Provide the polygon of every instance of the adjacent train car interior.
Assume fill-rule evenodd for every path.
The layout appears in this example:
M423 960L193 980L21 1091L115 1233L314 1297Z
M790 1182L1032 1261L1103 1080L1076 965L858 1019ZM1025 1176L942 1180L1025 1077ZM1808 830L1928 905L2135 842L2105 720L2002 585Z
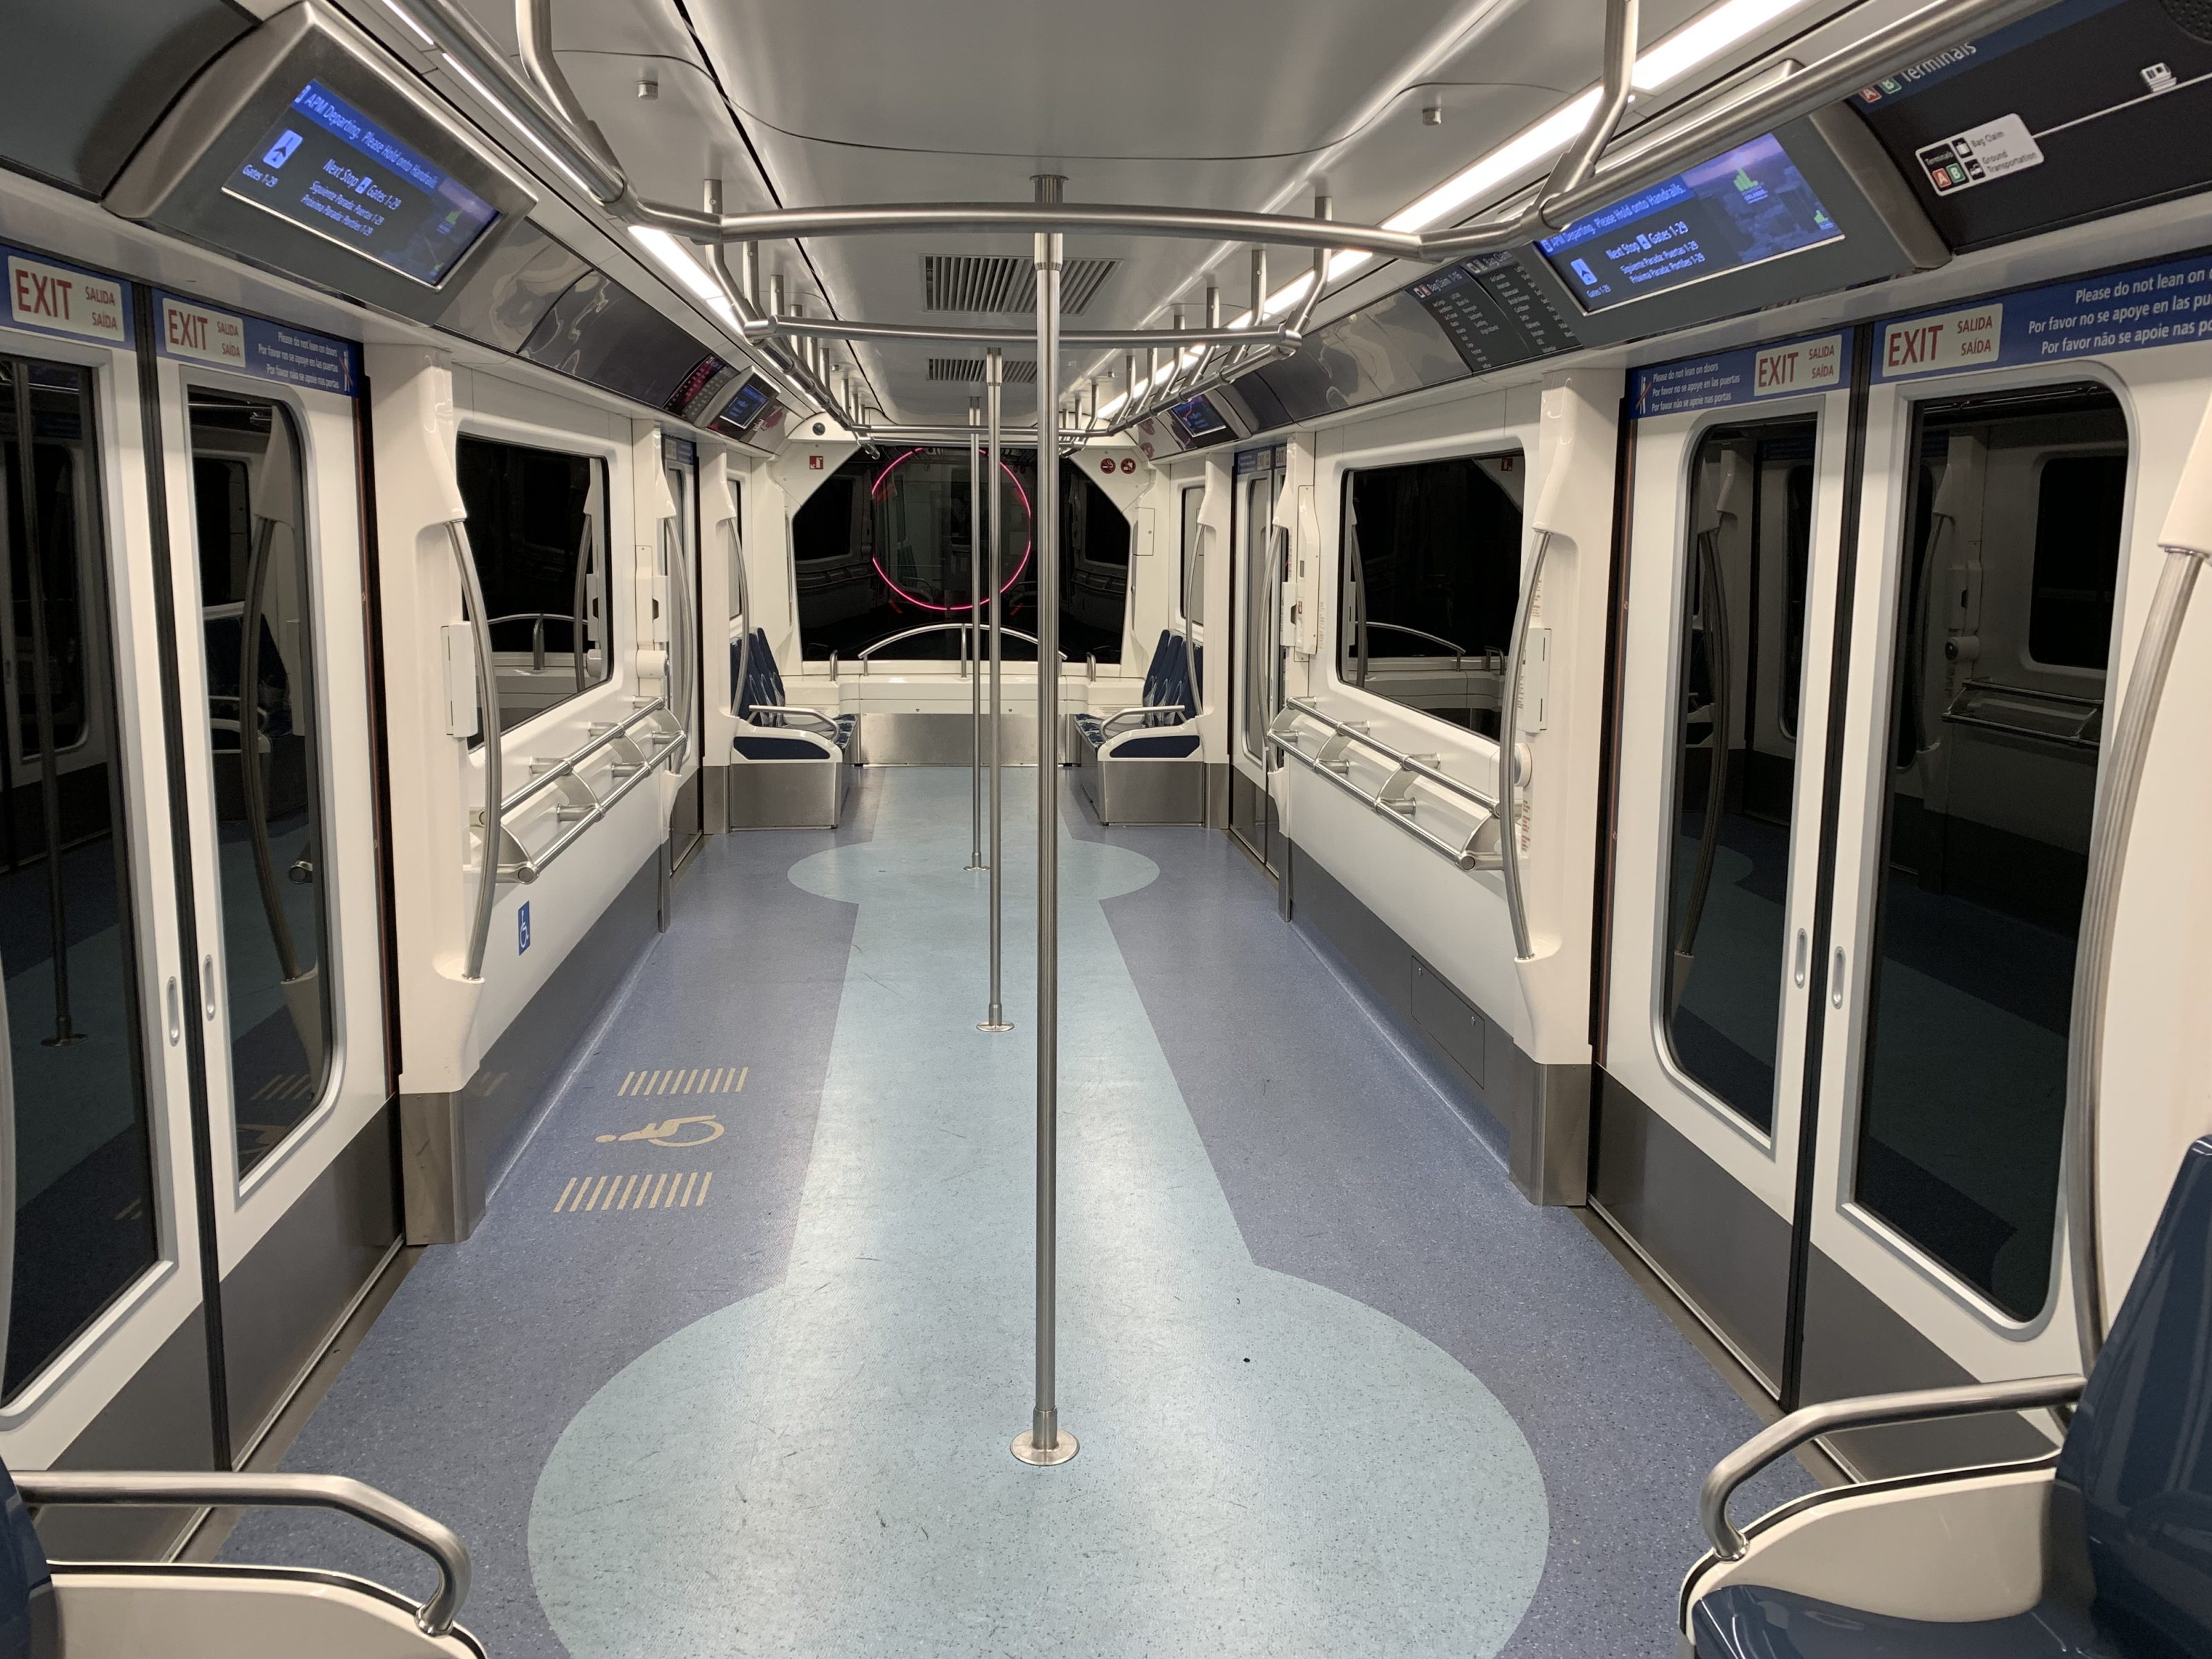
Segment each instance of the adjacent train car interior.
M2212 548L2212 9L2199 0L1250 0L1091 9L1029 0L22 0L0 52L0 1659L627 1659L630 1656L1469 1656L1482 1659L2172 1659L2212 1653L2212 618L2193 592Z

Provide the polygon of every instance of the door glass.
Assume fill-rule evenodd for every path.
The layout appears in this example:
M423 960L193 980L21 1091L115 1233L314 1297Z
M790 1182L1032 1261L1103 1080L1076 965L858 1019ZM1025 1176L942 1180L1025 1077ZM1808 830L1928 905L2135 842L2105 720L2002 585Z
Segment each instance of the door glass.
M1785 892L1790 842L1807 575L1811 538L1814 421L1808 420L1714 429L1703 439L1693 465L1685 599L1678 639L1674 811L1662 1020L1674 1062L1692 1079L1762 1132L1771 1132L1782 999L1788 946Z
M113 713L112 658L89 375L79 368L0 358L0 451L4 451L5 514L0 544L9 598L5 682L9 718L0 786L0 968L4 973L16 1121L15 1259L3 1392L10 1397L158 1259L125 817Z
M1497 737L1503 672L1516 612L1522 560L1522 457L1517 452L1366 470L1349 476L1346 485L1340 613L1350 621L1339 638L1339 677L1353 685L1456 726Z
M1853 1196L2016 1318L2030 1318L2045 1304L2056 1223L2070 1007L2099 751L2127 466L2125 420L2110 392L2087 386L2044 395L1922 407L1894 654L1885 822Z
M215 787L221 915L238 1164L241 1176L259 1164L316 1107L328 1080L334 1047L329 984L319 768L319 706L313 663L310 579L298 434L289 411L275 403L191 389L189 401L198 568Z
M1244 538L1243 638L1237 643L1243 672L1243 744L1248 757L1264 768L1269 763L1264 738L1275 709L1281 668L1276 637L1279 585L1280 539L1272 522L1277 474L1263 471L1246 480L1241 514Z
M465 528L491 622L501 727L507 731L608 678L606 562L608 506L605 462L594 458L464 435L458 441L458 478L468 514Z

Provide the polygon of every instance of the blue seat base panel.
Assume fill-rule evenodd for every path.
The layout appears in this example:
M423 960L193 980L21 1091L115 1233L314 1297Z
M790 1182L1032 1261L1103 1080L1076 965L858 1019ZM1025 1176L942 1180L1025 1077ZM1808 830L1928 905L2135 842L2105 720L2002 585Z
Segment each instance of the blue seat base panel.
M1872 1614L1815 1599L1755 1585L1731 1584L1711 1592L1695 1604L1692 1626L1698 1659L2165 1659L2165 1656L2106 1645L2081 1611L2053 1599L2013 1618L1964 1623L1925 1621Z

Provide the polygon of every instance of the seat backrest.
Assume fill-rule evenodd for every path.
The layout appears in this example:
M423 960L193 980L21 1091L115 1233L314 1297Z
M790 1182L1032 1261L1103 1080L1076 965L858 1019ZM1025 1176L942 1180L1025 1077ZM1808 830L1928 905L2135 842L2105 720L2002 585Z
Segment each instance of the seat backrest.
M58 1627L49 1566L27 1507L4 1464L0 1464L0 1659L54 1659L59 1652Z
M1167 677L1176 650L1180 644L1180 637L1170 630L1162 629L1148 664L1142 690L1141 702L1146 706L1158 706L1166 701Z
M731 646L732 678L736 678L742 670L743 682L739 686L734 712L738 719L761 725L782 725L781 715L755 715L752 712L757 706L781 706L784 701L783 684L763 630L755 630L749 641L733 641Z
M2055 1565L2069 1578L2085 1576L2095 1621L2138 1659L2173 1659L2212 1653L2212 1138L2190 1147L2152 1239L2087 1383L2058 1461L2052 1509Z

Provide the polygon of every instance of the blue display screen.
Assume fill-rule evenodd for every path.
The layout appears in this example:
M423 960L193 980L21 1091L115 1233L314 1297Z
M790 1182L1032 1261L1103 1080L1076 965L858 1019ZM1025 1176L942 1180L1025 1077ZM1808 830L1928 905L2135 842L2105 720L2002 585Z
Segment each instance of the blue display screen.
M1227 423L1206 396L1200 395L1174 406L1170 412L1187 439L1193 443L1201 443L1228 432Z
M495 209L316 81L310 82L226 184L224 192L363 255L426 285L435 287L500 215Z
M743 437L758 419L771 400L770 387L760 379L756 378L748 381L733 395L712 422L714 427L733 436Z
M1571 224L1557 234L1537 242L1538 249L1587 312L1595 312L1843 238L1843 234L1776 137L1770 133Z

